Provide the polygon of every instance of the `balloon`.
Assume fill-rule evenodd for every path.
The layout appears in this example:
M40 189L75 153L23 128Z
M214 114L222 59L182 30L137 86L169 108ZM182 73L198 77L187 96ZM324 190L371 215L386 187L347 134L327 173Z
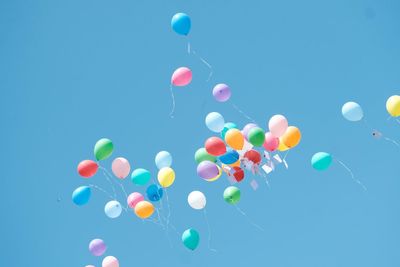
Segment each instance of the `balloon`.
M332 157L329 153L323 152L319 152L314 154L311 160L312 167L315 169L320 171L328 169L332 162Z
M227 164L228 166L233 167L240 167L241 163L241 162L239 159L238 161L232 164Z
M219 102L226 102L231 96L231 92L229 86L225 84L217 84L213 89L213 95L215 99Z
M89 250L92 255L97 256L101 256L106 252L107 248L107 247L103 240L99 239L95 239L91 241L89 245Z
M268 124L270 132L273 136L277 137L281 137L286 131L288 127L288 122L286 118L282 115L278 114L271 117Z
M170 186L174 183L175 177L175 173L173 169L169 167L165 167L158 171L158 181L161 186L165 188L169 187Z
M119 263L118 259L114 258L116 257L110 256L108 256L104 258L102 262L102 267L119 267Z
M211 137L207 139L205 143L205 148L208 154L215 156L220 156L226 153L226 148L225 144L220 138L216 137Z
M400 96L398 95L394 95L390 97L389 97L386 103L386 108L388 112L392 117L396 117L400 116Z
M124 179L129 175L131 167L130 168L130 164L127 159L126 159L122 157L119 157L115 159L114 160L112 163L112 170L115 176L120 179Z
M282 137L282 141L288 148L292 148L298 145L301 139L301 133L299 129L297 127L293 126L289 126L287 130L283 136Z
M156 155L155 159L155 163L158 169L161 169L165 167L170 167L172 164L172 157L170 153L166 151L161 151Z
M216 157L212 156L213 155L208 154L205 148L201 148L197 150L195 154L195 160L198 164L202 162L203 161L208 161L215 162L217 161Z
M154 208L153 204L147 201L140 201L135 207L135 213L139 218L144 219L149 218L154 212Z
M279 138L276 137L269 132L268 131L265 135L265 141L263 145L264 148L268 151L272 152L276 150L279 146Z
M245 158L250 161L254 164L258 164L260 163L262 159L260 153L257 151L252 149L248 151L244 154L244 158Z
M234 186L230 186L226 188L223 194L224 199L227 203L235 205L238 201L239 203L241 193L240 192L239 188L238 188Z
M217 165L218 171L219 172L218 175L212 178L205 180L208 182L213 182L217 180L221 177L222 173L222 169Z
M258 127L253 127L249 132L248 137L249 141L253 146L260 147L264 144L265 139L265 135L264 130Z
M175 86L185 86L189 84L191 82L192 78L192 72L189 68L185 67L181 67L177 69L176 69L173 74L171 78L171 84L173 84Z
M223 140L225 140L225 136L228 130L236 128L234 129L237 129L238 128L236 124L231 122L228 122L224 124L224 128L221 133L221 136Z
M232 148L236 150L240 150L243 148L244 144L244 138L242 133L240 130L236 129L233 128L228 130L225 135L225 142Z
M289 146L288 148L283 142L281 137L279 140L279 143L278 150L282 152L289 150Z
M360 121L363 117L363 111L361 107L358 103L352 102L348 102L344 104L342 108L342 115L343 115L345 119L355 122L356 121Z
M118 201L114 200L110 201L105 205L104 211L105 213L108 217L113 219L119 217L122 211L122 207L120 203Z
M199 233L196 230L192 229L188 229L184 231L182 235L182 241L185 246L186 247L191 250L195 250L198 247L200 239Z
M219 171L218 167L215 163L208 161L202 161L197 167L197 172L198 176L206 180L212 179L219 175Z
M137 192L134 192L130 194L127 199L127 202L130 208L134 209L136 205L140 202L144 200L144 196L141 194Z
M155 184L153 184L149 186L146 191L147 197L150 201L155 202L159 201L162 198L163 194L163 189L157 185Z
M93 265L87 265L84 267L96 267Z
M171 24L172 29L178 34L182 35L186 35L185 36L189 34L191 27L191 20L189 16L187 14L183 13L177 13L172 17Z
M235 163L239 160L239 156L240 157L238 152L234 150L230 149L223 155L219 157L219 159L222 163L227 164L231 164Z
M98 169L98 164L95 162L91 160L82 160L78 165L77 170L79 174L80 175L85 178L89 178L95 175Z
M98 161L108 159L106 158L110 157L113 151L113 145L112 141L106 138L103 138L96 142L94 149L94 153L95 157Z
M193 209L200 210L206 207L206 199L205 195L202 192L198 191L192 191L188 196L188 203Z
M210 130L217 133L221 132L224 128L225 121L223 116L220 113L216 112L211 112L206 116L205 123L209 130Z
M245 176L243 169L239 167L233 167L233 173L231 174L235 179L237 182L241 182L244 178L244 174Z
M87 204L90 199L91 195L91 188L88 186L80 186L73 191L72 196L72 200L76 205L81 206Z
M134 184L139 185L144 185L150 180L151 176L150 172L149 171L145 169L140 168L134 170L131 175L131 180Z
M242 133L245 139L248 141L248 135L249 131L253 128L258 127L257 125L253 123L248 123L250 124L245 125L244 129L243 127Z

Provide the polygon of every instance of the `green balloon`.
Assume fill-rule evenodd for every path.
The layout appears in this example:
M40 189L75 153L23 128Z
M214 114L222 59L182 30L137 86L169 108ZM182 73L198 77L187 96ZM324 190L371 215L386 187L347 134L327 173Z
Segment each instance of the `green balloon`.
M103 138L96 142L94 149L94 153L95 157L98 161L106 159L111 156L114 147L112 141L106 138Z
M223 195L225 201L230 204L234 204L233 205L239 202L241 194L239 188L238 188L234 186L230 186L226 188Z
M323 152L319 152L314 154L311 160L311 164L313 168L320 171L328 169L332 162L332 157L329 153Z
M206 161L217 162L217 158L207 153L206 149L205 148L201 148L197 150L195 154L195 160L198 164L204 161Z
M200 239L199 233L195 230L191 228L183 232L182 237L182 241L183 243L188 249L193 250L194 250L198 247Z
M238 129L237 125L236 124L231 122L228 122L224 124L224 128L221 132L222 141L223 140L225 140L225 136L228 130L233 129Z
M141 168L138 168L133 171L131 175L131 180L134 184L139 185L144 185L148 183L151 177L151 175L149 171L145 169Z
M251 129L248 135L249 142L254 146L259 147L260 147L264 144L265 140L265 135L264 130L258 127L255 127Z

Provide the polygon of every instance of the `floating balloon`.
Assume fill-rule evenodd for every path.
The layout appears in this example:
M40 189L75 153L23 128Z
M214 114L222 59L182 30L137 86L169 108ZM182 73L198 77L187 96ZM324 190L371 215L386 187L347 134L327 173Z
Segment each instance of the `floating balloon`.
M119 267L119 263L118 259L112 256L108 256L104 258L102 262L102 267Z
M177 13L172 17L171 24L172 29L178 34L187 36L189 34L191 27L191 20L189 16L187 14L183 13Z
M295 147L296 146L300 143L301 137L301 133L299 129L297 127L293 126L289 126L287 130L283 136L282 137L282 141L286 147L291 148Z
M207 152L205 148L201 148L197 150L195 154L195 160L198 164L202 162L203 161L207 161L216 162L217 160L217 158L216 157L209 154Z
M259 152L255 150L252 149L248 151L244 154L244 158L250 161L254 164L259 164L261 162L262 158Z
M264 144L265 139L265 135L264 130L258 127L254 127L249 131L248 138L249 141L253 146L260 147Z
M248 137L249 131L253 128L258 127L257 125L253 123L250 123L246 125L245 126L242 131L242 133L245 139L248 141Z
M241 163L241 162L239 159L238 161L232 164L227 164L228 166L233 167L240 167Z
M220 156L226 153L226 148L225 144L220 138L216 137L211 137L207 139L205 143L205 148L208 154L215 156Z
M345 119L355 122L356 121L360 121L363 117L363 111L361 107L358 103L352 102L348 102L344 104L342 108L342 115L343 115Z
M198 176L206 180L209 180L214 178L219 175L219 171L218 167L215 163L208 161L202 161L197 167L197 172Z
M398 95L394 95L390 97L389 97L386 103L386 108L388 112L392 117L396 117L400 116L400 96Z
M90 199L91 195L91 188L88 186L80 186L73 191L72 196L72 200L76 205L81 206L87 204Z
M112 141L106 138L103 138L96 142L94 149L94 153L95 157L98 161L108 159L106 158L110 157L113 151L113 145Z
M134 209L136 205L140 202L144 200L144 196L141 194L137 192L133 192L128 196L127 203L128 204L130 208Z
M106 252L107 248L107 247L103 240L99 239L93 239L89 244L89 250L92 255L97 256L101 256Z
M221 133L221 136L223 140L225 140L225 136L228 130L232 129L236 129L238 128L236 124L231 122L228 122L224 124L224 127Z
M166 151L161 151L156 155L155 159L155 163L158 169L161 169L165 167L171 167L172 163L172 157L170 153Z
M185 67L181 67L177 69L176 69L173 74L171 78L171 84L173 84L175 86L185 86L189 84L191 82L192 78L192 72L189 68Z
M279 138L276 137L269 132L268 131L265 135L265 141L263 145L264 148L268 151L272 152L279 148Z
M114 160L112 163L112 170L115 176L120 179L124 179L129 175L131 167L130 168L130 164L127 159L126 159L122 157L119 157L115 159Z
M236 150L242 150L242 149L244 145L244 139L243 135L241 131L237 129L230 129L226 132L225 137L225 141L227 144L227 145Z
M122 208L121 204L117 201L115 200L111 200L113 201L110 201L106 204L104 209L106 216L113 219L119 217L122 212Z
M283 142L281 137L279 140L279 143L278 150L282 152L289 150L289 146L288 148Z
M147 197L150 201L155 202L159 201L162 198L163 194L163 189L157 185L155 184L153 184L149 186L146 191Z
M213 182L217 180L221 177L222 173L222 169L218 166L217 166L219 174L218 172L218 175L212 178L208 179L205 180L208 182Z
M165 167L158 171L158 181L161 186L165 188L169 187L174 183L175 177L175 173L173 169L169 167Z
M231 95L231 92L229 86L225 84L217 84L213 89L213 95L215 99L219 102L225 102L230 99Z
M205 195L202 192L198 191L192 191L188 196L188 203L193 209L200 210L206 207L206 199Z
M221 132L224 128L225 121L223 116L220 113L216 112L211 112L206 116L205 123L209 130L210 130L217 133Z
M154 212L154 208L153 204L147 201L140 201L135 207L135 213L138 217L142 219L146 219L150 217Z
M199 233L196 230L192 229L188 229L182 233L182 241L185 246L186 247L191 250L195 250L198 247L200 239Z
M232 170L233 168L233 173L231 174L235 179L237 182L241 182L244 178L245 175L243 169L239 167L233 167Z
M279 138L280 137L285 133L288 127L288 122L286 118L282 115L278 114L271 117L268 124L270 132L272 135Z
M219 159L223 164L232 164L238 161L240 156L239 157L239 153L237 151L230 149L225 154L220 156Z
M89 178L95 175L98 169L98 164L95 162L91 160L82 160L78 165L77 170L79 174L80 175L85 178Z
M132 182L137 185L145 185L150 180L151 176L150 172L149 171L145 169L139 168L140 169L136 169L132 172L131 177Z
M315 169L320 171L328 169L332 162L332 157L329 153L323 152L319 152L314 154L311 160L312 167Z
M241 194L239 188L238 188L234 186L230 186L226 188L223 195L224 199L227 203L235 205L238 201L239 202Z

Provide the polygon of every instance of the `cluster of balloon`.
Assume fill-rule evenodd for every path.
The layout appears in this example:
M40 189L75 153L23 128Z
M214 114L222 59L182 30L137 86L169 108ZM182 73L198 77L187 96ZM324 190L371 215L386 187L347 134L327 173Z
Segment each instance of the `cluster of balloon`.
M93 239L89 244L89 250L92 255L98 257L100 257L104 255L107 249L107 247L105 243L102 239ZM103 259L102 263L102 267L119 267L119 261L116 257L112 256L108 256ZM94 265L88 265L85 267L94 267Z

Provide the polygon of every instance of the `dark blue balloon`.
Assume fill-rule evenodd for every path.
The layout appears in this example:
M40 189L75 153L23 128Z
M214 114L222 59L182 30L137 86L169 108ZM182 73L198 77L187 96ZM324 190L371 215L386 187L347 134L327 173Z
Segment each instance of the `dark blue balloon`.
M163 194L163 189L157 185L155 184L153 184L149 186L146 191L147 197L150 201L154 202L158 201L162 198Z
M171 26L173 30L177 33L181 35L185 35L185 36L189 34L191 27L191 21L190 17L186 14L182 13L178 13L174 15L171 21Z
M83 186L76 188L73 192L72 196L72 200L76 205L81 206L87 204L90 199L91 195L91 188L88 186Z
M223 155L219 157L219 160L224 164L232 164L238 161L239 159L239 155L237 151L230 149Z

